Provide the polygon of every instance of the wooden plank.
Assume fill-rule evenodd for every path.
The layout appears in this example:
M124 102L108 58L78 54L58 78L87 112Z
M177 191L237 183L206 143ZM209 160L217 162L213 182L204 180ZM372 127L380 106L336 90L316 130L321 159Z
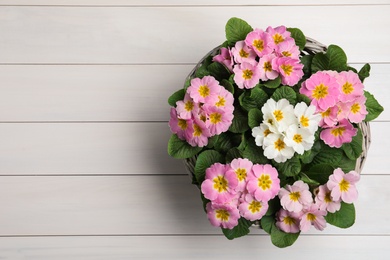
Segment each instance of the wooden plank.
M388 246L390 242L390 236L320 236L308 235L301 236L293 246L282 250L271 245L268 236L248 236L230 241L221 236L172 236L113 237L26 237L0 238L0 255L4 260L25 259L56 260L81 259L181 259L195 260L214 259L248 259L260 256L265 259L270 259L276 257L286 259L309 259L314 255L317 260L328 260L330 252L338 259L370 259L383 260L387 259ZM153 245L153 250L150 250L150 245Z
M101 63L105 64L122 63L130 64L169 63L195 63L213 47L223 42L225 37L224 29L226 21L233 16L244 18L255 27L264 28L269 25L277 26L281 24L302 29L306 34L325 44L333 43L342 46L348 55L350 62L390 62L390 51L386 43L390 41L389 27L390 21L387 17L390 12L390 5L366 6L254 6L162 7L123 7L117 8L81 7L19 7L5 6L0 8L0 30L2 34L0 41L1 56L0 64L37 63ZM376 41L374 47L371 39L377 39L377 32L382 32L380 41ZM345 22L354 24L348 27L348 37L345 37Z
M194 65L103 65L99 66L61 65L0 65L0 109L0 121L6 122L29 121L154 121L169 121L169 107L166 100L172 93L182 87L184 80ZM366 80L366 89L372 92L385 107L389 107L390 103L386 97L390 96L390 88L386 87L386 82L390 82L390 63L384 64L372 64L371 77ZM390 121L390 111L386 109L379 119ZM350 64L360 69L363 64Z
M186 172L181 160L172 159L167 153L167 145L170 135L170 131L166 123L72 123L51 124L33 123L29 124L19 123L12 123L8 124L2 123L0 127L0 174L7 175L86 174L185 174ZM376 122L372 124L372 143L363 173L368 174L389 174L387 163L387 149L390 145L390 138L384 138L390 130L390 122Z
M202 204L197 188L191 182L187 176L73 176L69 177L49 176L39 176L6 177L2 176L0 183L0 236L30 235L159 235L200 234L221 234L220 228L211 227L202 208ZM356 205L357 217L355 225L348 229L340 229L329 225L323 233L312 229L308 234L377 235L390 235L389 217L390 207L388 200L390 192L387 186L390 180L390 175L377 176L363 176L358 185L359 199ZM256 234L265 234L253 227L252 232Z

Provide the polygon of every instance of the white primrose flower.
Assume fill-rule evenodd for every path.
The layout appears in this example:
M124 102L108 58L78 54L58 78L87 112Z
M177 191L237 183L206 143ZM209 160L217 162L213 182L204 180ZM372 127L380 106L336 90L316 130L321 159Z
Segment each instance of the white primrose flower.
M301 102L295 105L294 113L298 120L299 124L300 127L303 128L307 129L313 134L317 131L319 123L321 120L321 114L316 114L316 107L311 105L307 106L305 102Z
M293 148L286 145L285 140L284 142L285 137L284 136L280 134L270 133L264 140L263 144L264 148L264 155L269 159L273 159L278 163L284 162L288 159L292 158L295 152Z
M298 128L298 125L290 125L286 132L286 136L284 140L284 141L288 146L293 148L295 152L296 152L301 155L305 152L304 151L310 150L314 143L314 138L315 140L314 134L310 133L311 132L307 129L303 128Z
M272 132L281 134L285 132L290 125L296 123L296 118L294 114L294 109L292 105L285 99L281 99L277 102L270 98L264 105L261 110L263 114L264 123L268 125L269 128Z
M262 147L263 145L264 140L269 134L273 133L270 129L268 125L264 123L261 123L260 126L252 128L252 135L255 139L256 145Z

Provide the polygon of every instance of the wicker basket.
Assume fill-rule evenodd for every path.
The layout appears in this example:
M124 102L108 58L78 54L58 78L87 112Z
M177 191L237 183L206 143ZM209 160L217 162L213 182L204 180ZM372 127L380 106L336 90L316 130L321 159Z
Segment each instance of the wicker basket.
M355 171L360 174L363 168L367 155L368 150L371 142L371 138L370 127L369 122L363 122L358 124L358 125L362 132L363 138L362 146L363 150L362 154L356 161ZM318 42L313 39L306 37L306 44L303 52L307 54L314 54L322 52L326 52L327 48L326 46ZM212 50L204 56L189 74L186 80L191 79L194 75L197 69L201 66L203 62L208 56L217 54L221 46L218 46ZM195 156L184 160L184 164L191 179L193 178L194 173L194 169L197 157Z

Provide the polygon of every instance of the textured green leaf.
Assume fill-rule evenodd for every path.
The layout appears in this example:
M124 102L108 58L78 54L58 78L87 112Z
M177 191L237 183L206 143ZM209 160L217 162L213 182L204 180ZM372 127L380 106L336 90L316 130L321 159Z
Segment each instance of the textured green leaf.
M243 157L248 159L249 160L254 163L263 164L269 163L269 160L264 156L264 152L262 148L262 147L257 146L253 137L251 138L247 138L246 143L247 141L247 144L245 148L242 152Z
M252 224L252 222L241 217L238 221L238 225L236 226L232 229L226 229L222 228L223 233L227 239L228 238L230 240L249 234L250 231L249 228Z
M202 147L194 147L189 144L185 141L178 138L176 134L173 134L170 139L168 143L168 154L173 157L178 159L182 159L189 158L195 155L202 150Z
M216 141L214 144L214 149L222 153L225 153L233 147L233 143L232 134L225 132L226 133L221 133L216 140Z
M261 227L263 230L269 234L271 234L272 227L275 223L275 216L269 215L265 215L267 216L263 216L260 221Z
M212 76L218 80L218 81L222 81L224 79L229 78L230 74L230 73L224 65L218 62L214 62L209 65L208 66L207 68L211 76Z
M260 109L254 108L250 110L249 109L248 116L248 124L251 129L255 127L260 126L261 123L263 119L263 115Z
M306 44L306 38L302 31L300 29L296 28L287 28L287 31L291 32L291 37L294 38L296 45L300 48L298 49L303 50Z
M280 248L284 248L292 245L298 238L300 234L301 233L287 233L280 230L274 225L273 224L271 231L271 242L276 246Z
M351 143L347 143L343 144L341 148L342 148L346 155L349 159L354 160L358 158L361 154L363 150L362 146L363 140L362 132L361 131L359 127L358 130L357 135L353 137Z
M292 158L283 163L278 163L274 162L273 164L276 169L277 169L279 174L286 176L296 176L300 173L301 169L301 165L300 160L296 157L292 157Z
M326 53L319 53L315 54L313 59L311 69L313 74L314 73L318 71L327 70L343 71L347 70L347 57L344 51L338 46L334 45L330 45Z
M227 90L233 94L234 94L234 88L233 84L228 80L224 79L221 81L221 85Z
M168 99L168 104L173 107L176 107L176 102L184 99L185 94L185 90L183 89L181 89L177 91L171 95Z
M328 182L329 178L330 175L333 174L335 167L332 166L324 163L325 164L319 164L315 165L305 172L308 178L317 182L321 184L324 184Z
M368 64L366 64L362 67L358 73L359 78L363 83L364 81L364 79L370 76L370 71L371 67L370 64L366 63Z
M326 221L330 224L340 228L348 228L352 226L355 222L355 209L354 204L349 204L342 202L341 201L341 206L340 210L335 212L336 213L328 213L325 217Z
M281 87L276 89L276 90L271 97L273 99L276 101L278 101L281 99L286 99L288 100L290 104L295 105L297 100L297 95L295 91L291 87L287 86L283 86Z
M383 111L384 109L378 102L372 94L367 91L364 91L364 94L366 98L366 103L365 103L368 113L366 116L365 121L371 121L378 117Z
M306 55L301 57L301 62L304 66L303 69L304 75L308 77L312 74L311 72L311 68L313 57L313 55Z
M206 150L199 154L198 159L197 157L196 163L194 169L194 174L198 182L198 183L202 183L204 181L206 168L207 169L208 168L215 163L219 162L220 163L224 163L224 156L220 153L214 150Z
M268 99L268 95L258 86L255 87L249 90L245 90L239 97L239 102L242 107L243 108L247 111L252 110L250 109L256 108L261 109Z
M279 75L277 78L273 80L265 81L263 84L265 87L273 89L279 87L281 83L281 78Z
M242 158L242 155L240 150L236 147L235 147L231 149L227 152L226 157L226 163L230 163L233 159L239 158Z
M229 129L229 131L230 131L234 133L243 133L249 129L248 122L248 117L246 112L244 111L239 107L235 107L233 114L234 116L232 123Z
M253 28L245 21L239 18L234 17L229 19L226 25L225 30L226 34L226 38L228 42L231 46L237 42L238 41L245 40L246 37L249 32L253 31Z

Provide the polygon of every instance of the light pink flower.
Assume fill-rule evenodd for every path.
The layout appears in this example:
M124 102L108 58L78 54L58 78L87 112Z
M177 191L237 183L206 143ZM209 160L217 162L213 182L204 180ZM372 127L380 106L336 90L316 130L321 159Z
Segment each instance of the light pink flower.
M322 131L320 135L321 140L323 140L328 146L333 147L339 148L345 143L349 143L352 141L352 137L356 135L357 131L349 121L345 119L344 119L340 121L338 125L331 128L327 128Z
M240 158L236 158L231 161L229 171L231 171L235 174L236 174L238 180L238 184L236 188L236 191L244 191L246 187L247 180L247 176L252 174L252 169L253 163L247 159Z
M292 38L289 40L287 40L280 43L277 47L276 51L279 56L284 57L289 57L293 59L299 59L300 53L299 48L295 43L295 42Z
M312 100L311 104L315 106L322 111L326 111L330 107L334 106L338 100L339 94L339 86L335 78L324 72L321 71L314 74L308 79L304 82L302 84L300 91L300 93L308 96Z
M184 100L177 101L176 103L176 107L177 113L179 118L184 119L191 119L192 117L192 113L198 109L199 107L193 100L189 95L187 92L184 97Z
M241 216L248 220L253 221L261 219L266 213L268 209L268 203L266 202L256 200L251 194L244 194L241 199L241 202L238 208Z
M364 95L362 95L354 100L345 104L346 110L347 111L346 116L349 121L353 123L359 123L363 121L368 113L368 112L365 105L366 99Z
M360 175L355 171L351 171L346 174L339 168L337 168L330 177L326 185L331 192L332 199L336 201L340 199L346 203L352 203L357 200L358 192L355 185L360 179Z
M238 220L240 217L239 210L235 207L230 205L226 205L216 204L209 202L206 206L207 216L211 224L216 227L221 227L227 229L231 229L238 225Z
M224 110L226 112L233 113L234 108L233 104L234 102L234 98L232 94L223 87L222 86L219 93L217 93L217 98L214 103L210 103L213 105L219 108Z
M209 129L211 136L220 134L227 131L232 123L233 115L231 112L226 112L222 109L219 108L215 106L204 105L203 108L208 117L208 119L206 122L206 127Z
M315 201L318 206L320 210L325 210L329 212L334 213L339 210L340 210L341 204L341 200L334 200L331 195L331 191L328 189L327 185L321 185L320 187L319 185L319 190L315 198Z
M302 211L302 209L307 207L311 205L313 201L312 195L307 184L300 180L299 181L295 181L293 185L288 185L287 184L285 188L281 188L278 195L280 199L281 205L285 210L291 211L296 213Z
M191 85L188 87L187 92L193 100L197 103L201 102L202 103L206 103L210 101L210 99L214 99L215 101L216 96L220 91L221 85L220 87L219 83L214 77L210 76L206 76L201 79L199 78L195 78L191 80Z
M205 197L215 203L221 204L228 203L232 200L235 194L235 189L238 183L237 176L233 173L228 171L228 166L224 164L219 163L215 163L206 169L206 173L205 178L201 185L201 190Z
M288 210L280 209L276 214L276 226L281 230L287 233L298 233L300 230L299 224L300 222L301 213L297 213L286 211Z
M234 76L234 80L238 87L242 89L244 88L249 89L253 88L254 87L259 83L260 77L260 69L257 65L253 65L249 63L241 63L243 64L238 64L234 66L233 71L235 75Z
M274 50L269 46L271 42L273 45L273 42L269 34L259 29L256 29L248 34L246 37L245 41L246 45L251 47L256 53L259 57L261 57L268 54L272 52Z
M358 76L355 72L351 71L342 71L337 75L336 79L339 85L340 91L340 101L345 102L349 101L353 101L356 97L364 95L363 90L364 87Z
M220 50L220 54L216 55L213 57L213 61L218 62L224 65L232 72L233 65L233 61L232 57L231 52L228 48L222 47Z
M290 37L291 33L288 31L287 31L285 26L280 26L273 28L270 25L266 30L267 33L271 36L272 40L275 45L279 45L284 42L290 40L294 40Z
M248 175L247 189L249 193L253 195L255 199L261 201L266 202L275 197L278 193L280 189L280 181L278 177L278 173L275 168L268 164L262 165L258 164L254 164L252 168L252 174Z
M279 74L278 71L277 71L272 68L272 60L276 58L277 57L273 54L267 54L269 55L264 55L264 56L260 58L258 66L259 66L260 70L260 79L264 81L271 80L272 80L278 77Z
M272 68L280 73L282 81L282 84L290 86L293 86L297 84L302 77L304 73L303 72L303 64L300 63L299 59L293 59L289 57L281 57L273 59L272 64Z
M232 48L231 52L233 56L236 63L249 63L253 65L256 65L257 63L255 59L257 56L253 49L249 48L245 43L245 41L238 41L237 43L236 41L235 47Z
M179 119L175 108L172 107L170 111L170 115L169 126L171 130L172 133L177 134L178 138L184 140L186 139L185 135L189 125L192 125L192 120Z
M194 146L202 147L206 146L208 143L208 139L211 135L209 129L207 129L205 122L196 118L194 121L187 120L187 124L188 124L187 128L185 132L185 137L187 141L191 146L196 147Z
M324 111L318 111L321 116L321 121L320 119L319 125L320 127L325 128L333 127L337 124L338 120L338 115L339 109L338 105L334 105L336 106L330 107Z
M322 231L326 226L326 221L324 217L327 213L326 211L322 210L320 210L316 204L311 204L311 206L305 209L304 208L304 213L301 218L300 225L300 227L301 231L306 232L310 229L311 225L312 225L318 230Z

